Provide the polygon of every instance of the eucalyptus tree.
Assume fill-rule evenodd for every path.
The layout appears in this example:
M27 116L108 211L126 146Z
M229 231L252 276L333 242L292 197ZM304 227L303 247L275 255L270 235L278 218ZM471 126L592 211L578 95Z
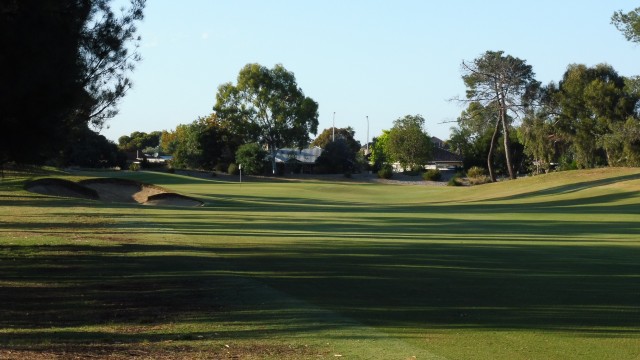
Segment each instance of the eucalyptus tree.
M492 108L495 113L494 136L498 133L499 128L502 128L504 142L505 158L509 174L512 179L517 178L512 163L512 153L510 143L510 132L512 120L519 117L526 107L530 105L539 83L535 79L535 74L531 66L526 64L526 61L509 55L504 55L504 51L489 51L470 62L462 61L462 78L467 88L466 93L466 102L476 102L485 107Z
M318 105L313 99L306 97L297 84L293 73L286 70L280 63L271 69L257 64L247 64L240 72L237 79L237 84L227 83L219 86L216 98L216 103L213 109L220 120L232 123L235 127L234 132L245 134L247 143L255 140L266 146L271 156L272 172L276 173L275 156L277 149L285 147L295 147L302 148L310 142L309 134L317 133L318 119Z
M638 121L636 111L640 98L639 92L632 87L632 80L619 75L610 65L602 64L591 67L579 64L574 64L569 66L558 86L554 99L557 104L558 112L555 127L558 132L570 141L574 150L578 166L584 168L607 164L613 165L625 163L619 157L619 145L623 145L617 139L627 138L621 135L612 138L612 133L628 131L627 136L636 132L630 131Z

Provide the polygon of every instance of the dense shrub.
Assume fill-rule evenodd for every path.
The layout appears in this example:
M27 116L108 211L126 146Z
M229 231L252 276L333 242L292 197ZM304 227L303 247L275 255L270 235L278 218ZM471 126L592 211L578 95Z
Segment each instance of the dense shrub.
M388 179L392 178L393 174L393 171L391 166L389 165L383 165L383 166L378 172L378 177L384 179Z
M228 170L229 164L225 163L217 163L214 168L215 171L218 172L225 172Z
M422 176L424 180L429 181L438 181L442 180L442 174L439 170L435 169L425 171Z
M467 172L467 176L470 184L473 185L478 185L487 183L491 182L491 181L490 177L486 175L486 172L484 168L476 166L470 168Z
M129 166L129 170L132 171L139 171L141 167L139 163L131 163Z
M237 175L239 174L239 170L238 166L234 163L229 164L229 165L227 170L228 174L233 175Z
M462 186L461 175L460 173L457 173L448 181L447 186Z
M482 177L486 175L486 172L484 168L476 166L472 166L467 172L467 176L471 178L475 178Z

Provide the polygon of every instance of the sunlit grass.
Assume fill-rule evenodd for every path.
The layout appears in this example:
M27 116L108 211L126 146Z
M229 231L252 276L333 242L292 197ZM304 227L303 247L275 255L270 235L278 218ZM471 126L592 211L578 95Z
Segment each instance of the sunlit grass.
M145 172L113 174L155 184L201 199L207 206L196 208L135 206L42 196L21 190L24 178L7 178L0 186L0 307L0 348L55 349L71 345L166 349L209 349L224 356L295 358L342 355L359 358L479 358L532 359L637 358L640 354L640 171L634 169L601 169L591 171L567 172L469 188L382 185L347 182L233 182Z

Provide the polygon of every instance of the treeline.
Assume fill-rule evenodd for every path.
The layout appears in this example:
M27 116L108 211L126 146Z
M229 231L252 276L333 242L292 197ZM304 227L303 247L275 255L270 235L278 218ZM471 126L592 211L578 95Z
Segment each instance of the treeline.
M2 130L0 134L0 167L9 162L36 164L51 163L56 165L113 166L122 161L115 144L97 133L107 120L117 113L117 103L131 86L128 76L140 58L135 50L140 39L136 34L136 24L143 19L144 0L130 0L129 8L113 11L110 0L72 0L68 1L4 1L0 3L0 42L1 46L0 69L1 86L0 111Z
M463 155L466 168L478 166L495 170L496 174L509 175L508 153L511 160L511 169L518 173L537 173L554 169L573 169L603 166L640 166L640 119L638 111L640 103L640 83L638 77L621 77L610 65L602 64L591 67L574 64L568 67L561 81L543 85L530 78L516 96L500 94L488 101L479 101L472 90L469 94L467 108L457 120L458 126L453 128L449 144L453 150ZM508 100L510 108L504 109L496 102L498 98ZM513 91L515 79L509 85ZM507 59L502 53L498 58ZM516 59L521 64L525 64L523 60ZM504 123L500 118L504 113ZM533 76L532 70L527 76Z

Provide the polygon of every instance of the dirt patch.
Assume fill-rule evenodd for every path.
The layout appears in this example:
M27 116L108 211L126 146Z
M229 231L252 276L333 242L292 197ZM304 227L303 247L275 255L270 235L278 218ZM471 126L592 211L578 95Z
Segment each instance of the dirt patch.
M202 206L203 202L180 194L172 193L161 187L152 184L148 184L126 179L110 178L100 178L84 180L77 182L55 178L46 178L30 182L24 187L29 191L41 194L64 197L69 197L99 200L106 202L125 203L137 203L146 205L165 206Z

